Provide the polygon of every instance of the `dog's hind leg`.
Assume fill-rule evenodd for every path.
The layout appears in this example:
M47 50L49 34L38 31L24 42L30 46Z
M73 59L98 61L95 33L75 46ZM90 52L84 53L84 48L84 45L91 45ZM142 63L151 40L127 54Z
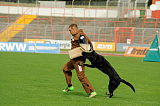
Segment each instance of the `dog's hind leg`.
M106 94L110 96L109 97L110 99L113 95L114 90L119 86L120 82L119 82L115 80L110 80L108 87L109 93L110 94Z
M113 81L111 80L109 82L108 89L109 93L105 93L110 96L109 97L110 99L113 95Z

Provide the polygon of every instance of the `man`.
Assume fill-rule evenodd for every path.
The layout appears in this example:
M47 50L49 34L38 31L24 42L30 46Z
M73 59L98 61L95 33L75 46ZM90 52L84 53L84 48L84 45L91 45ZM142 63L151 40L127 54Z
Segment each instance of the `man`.
M85 75L85 67L81 65L79 65L85 63L86 60L87 59L82 56L72 59L64 65L63 71L65 76L67 85L68 85L66 89L63 90L63 92L73 91L74 89L74 87L73 87L71 79L72 79L72 74L71 70L75 69L80 82L81 82L82 85L86 92L89 96L89 98L95 97L96 95L96 93L93 88L88 79ZM71 40L71 49L73 49L81 46L79 45L81 44L90 44L92 50L93 48L93 46L90 40L86 35L81 29L79 30L76 24L72 24L69 26L69 30L71 34L74 37Z

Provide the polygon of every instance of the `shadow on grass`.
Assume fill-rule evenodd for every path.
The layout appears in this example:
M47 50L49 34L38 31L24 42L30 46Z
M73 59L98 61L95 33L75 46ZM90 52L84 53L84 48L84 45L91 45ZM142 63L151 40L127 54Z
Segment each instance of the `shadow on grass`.
M109 99L110 100L115 99L113 100L119 99L123 99L123 100L127 99L128 101L128 98L123 97L119 95L115 95L111 98L108 97L110 96L103 94L97 94L95 98L100 99ZM84 92L67 92L62 94L68 96L66 95L70 96L73 96L84 97L88 98L88 95Z
M89 95L85 94L85 91L84 93L82 92L66 92L62 94L67 95L71 95L80 96L87 97Z

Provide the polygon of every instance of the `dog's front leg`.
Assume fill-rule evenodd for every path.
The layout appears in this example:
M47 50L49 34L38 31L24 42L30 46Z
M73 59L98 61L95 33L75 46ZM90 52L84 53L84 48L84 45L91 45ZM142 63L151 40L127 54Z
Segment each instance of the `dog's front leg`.
M80 66L86 66L91 68L95 68L95 66L91 64L92 65L87 64L79 63Z
M95 66L91 64L92 65L87 64L83 64L83 65L91 68L95 68Z

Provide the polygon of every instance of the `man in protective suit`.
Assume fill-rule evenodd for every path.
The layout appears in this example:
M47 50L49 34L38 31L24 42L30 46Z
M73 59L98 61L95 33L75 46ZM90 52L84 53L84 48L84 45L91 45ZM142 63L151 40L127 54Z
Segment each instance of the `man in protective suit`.
M63 92L67 92L75 90L74 89L74 87L73 87L71 79L72 79L72 74L71 70L75 69L79 80L81 83L84 89L89 96L89 98L95 97L96 95L96 93L93 88L91 84L85 74L85 69L84 65L80 65L84 63L85 63L86 60L87 59L82 56L78 57L75 58L71 59L70 60L70 61L65 64L63 70L66 80L67 85L68 85L66 89L63 90ZM76 24L72 24L69 26L69 30L71 34L74 37L71 40L71 50L75 48L80 47L80 44L89 44L91 49L92 50L93 50L93 46L90 39L89 39L83 31L82 29L78 29L77 25Z

